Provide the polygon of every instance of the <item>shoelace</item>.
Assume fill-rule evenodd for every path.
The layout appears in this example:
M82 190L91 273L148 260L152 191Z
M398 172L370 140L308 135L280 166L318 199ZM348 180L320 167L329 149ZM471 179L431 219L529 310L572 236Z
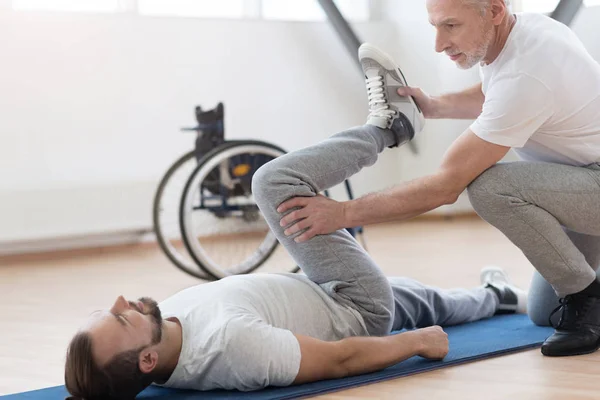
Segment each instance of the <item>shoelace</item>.
M559 299L559 306L554 309L551 313L549 317L549 323L554 329L558 329L562 327L565 322L574 322L572 321L566 321L565 316L568 306L574 307L573 300L574 300L573 296L569 295ZM583 305L582 310L571 310L575 313L575 317L577 317L581 314L585 314L588 310L590 305L588 300ZM552 321L552 317L561 310L561 314L558 323L555 325ZM575 327L578 327L581 322L580 318L579 320L575 321Z
M570 296L567 296L567 297L559 299L559 306L554 309L551 313L549 317L549 324L555 329L559 329L562 325L564 318L567 306L570 301ZM561 310L561 314L558 323L557 322L556 326L552 320L552 317Z
M370 116L390 118L395 114L395 111L389 109L389 105L384 95L383 78L382 76L374 76L376 77L367 78L366 83L368 95L370 112Z

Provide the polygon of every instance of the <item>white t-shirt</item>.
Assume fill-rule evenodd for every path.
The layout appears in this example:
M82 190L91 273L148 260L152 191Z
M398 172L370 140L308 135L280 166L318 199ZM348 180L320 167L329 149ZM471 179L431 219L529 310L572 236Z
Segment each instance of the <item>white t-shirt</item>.
M471 130L482 139L497 144L512 147L522 159L530 161L542 161L580 166L600 162L600 65L593 59L573 32L566 26L546 16L539 14L518 13L516 22L502 51L494 62L480 67L483 91L485 98L482 113L471 126Z
M292 383L298 373L300 364L300 347L293 333L305 335L328 341L338 340L350 336L368 336L363 320L359 313L334 301L323 288L299 274L253 274L227 277L218 281L199 285L183 290L159 304L163 318L176 317L182 325L183 338L181 354L177 366L168 381L163 386L175 388L200 390L221 389L255 390L269 386L286 386Z

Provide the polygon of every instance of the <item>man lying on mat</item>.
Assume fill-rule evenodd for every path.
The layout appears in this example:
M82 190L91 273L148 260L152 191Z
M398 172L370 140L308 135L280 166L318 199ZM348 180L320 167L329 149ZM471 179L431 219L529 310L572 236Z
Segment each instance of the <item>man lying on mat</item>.
M416 88L401 88L400 94L413 96L427 118L476 119L448 150L436 172L388 190L343 203L322 197L295 199L282 206L281 213L291 207L303 208L283 219L283 225L301 219L297 225L287 228L290 235L304 229L299 241L342 228L413 217L443 205L453 203L467 187L471 204L481 217L504 233L509 240L521 249L536 270L530 290L528 311L532 320L539 325L553 324L557 331L542 346L542 354L549 356L566 356L595 352L600 346L600 180L600 65L591 57L575 34L566 26L542 14L509 13L506 0L427 0L429 21L437 31L435 50L446 53L460 68L467 69L479 64L482 83L459 93L432 97ZM388 102L373 103L372 114L377 125L384 128L389 121L380 114L396 105L395 91L389 90ZM498 163L512 147L523 161Z
M302 243L285 234L280 222L283 215L276 209L286 200L299 196L312 196L347 179L364 167L374 164L383 149L404 144L414 136L414 121L421 115L412 102L402 100L402 113L389 109L372 116L366 125L341 132L318 144L280 157L261 167L253 176L253 194L260 209L272 230L306 275L292 274L259 274L227 277L219 281L198 285L179 292L159 304L146 297L130 303L120 296L109 310L94 313L72 340L68 348L65 372L66 387L75 399L130 399L152 383L174 388L205 390L220 388L247 391L361 374L385 368L414 356L441 360L448 352L448 337L440 327L464 323L490 317L499 312L526 312L526 293L510 284L502 270L495 268L482 269L481 286L471 289L440 290L406 278L387 278L372 259L346 230L339 230ZM395 73L374 48L367 46L361 50L372 105L382 102L387 73ZM390 331L406 329L410 331L390 336Z

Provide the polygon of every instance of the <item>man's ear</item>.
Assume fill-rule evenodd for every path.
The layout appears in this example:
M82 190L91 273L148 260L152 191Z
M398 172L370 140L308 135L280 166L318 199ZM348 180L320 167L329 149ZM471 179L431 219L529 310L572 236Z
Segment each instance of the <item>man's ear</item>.
M146 374L150 373L155 369L158 363L158 353L150 348L146 349L142 350L139 356L139 367L141 371Z
M508 9L504 1L502 0L492 0L491 8L492 18L494 25L500 25L504 18L504 16L508 13Z

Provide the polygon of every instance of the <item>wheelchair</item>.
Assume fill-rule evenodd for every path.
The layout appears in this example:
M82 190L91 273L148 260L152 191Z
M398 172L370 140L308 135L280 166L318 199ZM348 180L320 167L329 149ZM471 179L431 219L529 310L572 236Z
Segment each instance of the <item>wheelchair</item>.
M269 228L253 199L251 183L253 175L261 166L286 153L285 149L273 144L256 140L225 140L224 105L220 102L213 110L204 110L199 106L195 107L196 127L181 129L186 132L192 131L196 133L194 149L180 157L167 171L161 179L155 194L153 205L153 225L159 246L170 261L178 268L188 274L200 279L217 280L230 275L251 273L266 264L274 264L265 272L296 272L300 270L286 253ZM360 235L362 246L366 248L363 227L348 229L353 236ZM349 199L353 198L350 182L346 181L345 186Z

